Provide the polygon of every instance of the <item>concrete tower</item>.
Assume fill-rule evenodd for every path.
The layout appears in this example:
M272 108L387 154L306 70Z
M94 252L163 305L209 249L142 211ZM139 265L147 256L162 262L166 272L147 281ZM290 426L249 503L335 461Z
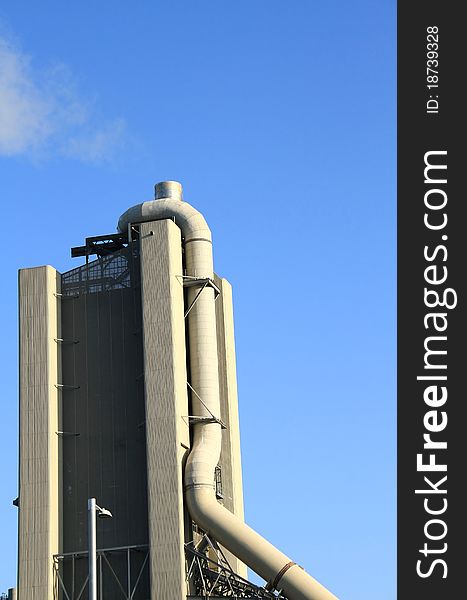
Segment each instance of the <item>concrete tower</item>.
M18 600L79 600L88 596L87 499L94 497L114 515L99 524L97 535L98 600L183 600L187 597L273 597L276 589L292 600L330 600L334 597L297 565L244 524L231 286L212 272L211 235L203 216L182 200L181 184L165 181L156 186L156 200L130 208L119 220L119 233L86 239L85 246L72 249L72 256L85 256L86 264L61 274L48 265L19 271L20 355L20 435ZM266 589L247 583L245 562L268 582Z

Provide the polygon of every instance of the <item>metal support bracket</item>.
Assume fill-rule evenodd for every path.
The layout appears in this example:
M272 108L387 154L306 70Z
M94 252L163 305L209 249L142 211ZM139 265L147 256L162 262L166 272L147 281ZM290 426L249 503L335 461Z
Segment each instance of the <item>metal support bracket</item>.
M195 416L189 415L186 417L188 420L189 424L200 423L198 422L209 423L216 423L220 424L222 429L227 429L226 425L219 419L215 417L209 417Z
M139 237L139 226L131 223L128 223L127 230L128 243L130 244L138 237ZM133 235L133 233L136 234L136 238Z
M226 425L222 421L222 420L215 416L207 406L199 395L189 382L187 382L187 386L191 391L198 399L211 416L209 417L196 416L192 416L188 415L189 416L183 417L188 419L188 423L202 422L209 423L216 423L220 424L222 429L227 429Z
M192 276L182 275L183 283L183 287L189 288L190 287L208 286L214 288L216 298L222 292L215 283L213 279L209 278L201 278Z
M55 387L60 390L75 390L80 388L80 386L63 384L55 384Z
M184 288L196 287L200 287L200 289L195 297L186 311L184 316L186 318L192 309L199 297L203 290L207 287L211 287L214 291L215 299L221 294L221 291L215 283L213 279L209 278L201 278L190 276L182 276Z
M80 297L80 294L75 294L71 295L59 293L54 293L53 295L57 298L62 300L65 299L76 299Z

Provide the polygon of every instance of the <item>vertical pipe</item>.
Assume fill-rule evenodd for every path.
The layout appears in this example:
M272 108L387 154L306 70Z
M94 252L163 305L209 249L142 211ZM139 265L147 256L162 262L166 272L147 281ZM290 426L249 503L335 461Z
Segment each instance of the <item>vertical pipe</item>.
M131 600L131 562L130 564L131 558L130 553L130 549L127 549L127 592L128 600Z
M192 400L192 414L203 419L193 425L193 442L186 462L184 483L187 506L194 521L207 533L211 535L227 549L267 581L271 589L281 590L289 600L337 600L335 596L276 548L216 501L214 489L214 474L221 450L221 437L218 364L215 302L214 289L205 285L198 297L194 286L188 289L188 305L197 297L188 319L188 335L190 354L191 383L196 392ZM119 218L119 230L124 232L129 223L173 218L181 230L184 241L186 275L203 280L213 278L213 262L210 230L203 216L190 205L182 201L181 185L176 182L162 182L156 185L155 195L156 200L132 207Z
M76 599L75 598L75 556L73 553L72 560L72 585L71 594L72 600Z
M102 563L103 559L102 554L101 552L99 555L99 600L103 600L104 597L103 592L103 578L102 573L103 575Z
M97 600L96 552L97 554L96 545L96 499L91 497L88 501L88 555L89 577L89 600Z

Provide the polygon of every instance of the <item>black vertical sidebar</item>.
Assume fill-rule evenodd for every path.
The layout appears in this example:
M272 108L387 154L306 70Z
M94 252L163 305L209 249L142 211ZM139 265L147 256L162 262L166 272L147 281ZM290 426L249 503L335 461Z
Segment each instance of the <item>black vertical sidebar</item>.
M467 597L466 521L467 493L467 420L464 416L467 399L467 334L466 319L467 239L466 194L467 164L464 87L467 35L465 22L461 16L462 3L425 1L398 3L398 600L438 600Z

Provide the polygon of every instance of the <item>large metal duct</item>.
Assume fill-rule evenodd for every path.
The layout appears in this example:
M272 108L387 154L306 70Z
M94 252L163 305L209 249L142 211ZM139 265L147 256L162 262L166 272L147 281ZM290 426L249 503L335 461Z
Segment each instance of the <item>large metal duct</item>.
M188 315L191 385L196 393L192 394L192 414L204 418L193 425L193 444L186 463L184 481L187 506L194 521L204 530L269 583L272 589L282 590L286 597L292 600L336 600L336 597L289 558L216 501L214 485L214 472L219 460L221 449L221 432L214 288L206 284L202 289L196 286L188 288L188 306L198 297ZM184 241L186 276L205 280L213 280L213 261L211 233L203 216L191 206L183 201L181 183L168 181L156 184L156 200L142 203L127 210L120 218L118 225L120 231L125 232L129 224L162 219L174 219L181 230Z

